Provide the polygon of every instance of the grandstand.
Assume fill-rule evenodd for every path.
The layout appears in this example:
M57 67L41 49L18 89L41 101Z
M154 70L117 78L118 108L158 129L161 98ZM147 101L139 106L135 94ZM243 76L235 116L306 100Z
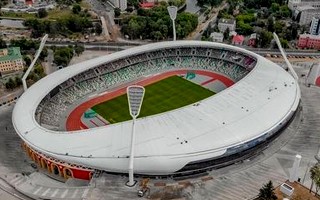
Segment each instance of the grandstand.
M154 175L169 175L210 169L214 165L239 159L247 152L263 144L278 133L291 119L298 107L300 99L300 90L295 80L285 71L273 63L256 54L240 48L217 43L193 41L177 41L152 44L137 47L91 60L63 69L42 79L24 93L16 105L13 114L13 123L17 132L24 142L24 146L31 157L37 162L36 158L40 158L44 161L39 162L41 167L54 164L60 168L71 170L71 177L86 179L90 178L94 169L118 173L127 173L131 125L130 122L121 122L102 127L85 130L71 131L66 131L66 119L78 108L84 109L81 115L94 105L85 108L84 105L104 95L109 95L133 83L154 78L163 74L179 71L189 72L188 78L192 78L192 72L206 72L218 75L231 81L230 87L215 95L198 102L196 106L192 105L137 120L136 130L139 133L136 140L135 169L137 174ZM61 176L65 170L58 171ZM48 167L50 172L55 171ZM27 114L21 115L22 111Z
M137 79L142 77L146 77L152 74L159 73L170 70L179 69L204 70L214 71L227 77L236 82L246 75L252 69L256 62L253 57L228 50L222 50L198 47L196 48L178 48L174 50L170 49L155 50L142 55L133 55L120 60L116 60L109 63L105 63L94 68L81 73L67 80L55 89L60 91L53 96L47 97L39 106L37 113L41 116L37 116L38 122L42 125L55 130L59 130L61 115L66 111L68 106L73 104L80 99L85 98L92 93L101 92L114 88L120 85Z

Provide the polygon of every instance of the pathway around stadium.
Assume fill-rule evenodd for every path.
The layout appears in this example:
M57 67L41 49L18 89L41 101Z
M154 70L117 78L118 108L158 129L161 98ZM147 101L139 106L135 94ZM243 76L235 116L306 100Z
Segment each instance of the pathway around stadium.
M298 172L298 176L306 187L310 187L309 169L316 161L313 156L317 153L319 147L320 139L318 122L320 121L320 107L317 100L320 99L320 89L315 87L305 87L303 78L300 82L302 94L302 105L303 109L285 131L269 145L269 147L257 156L237 164L210 172L209 176L179 181L174 181L170 179L158 180L151 180L150 185L152 198L160 197L165 198L169 196L175 198L196 199L222 199L226 200L239 199L250 199L256 195L260 187L270 179L277 185L289 178L289 171L293 163L296 154L300 154L302 158L301 164ZM64 186L64 190L48 188L45 183L31 177L23 176L27 179L11 178L12 182L20 182L14 186L19 189L38 194L46 195L51 194L46 198L57 199L64 195L71 197L75 194L79 199L83 198L95 200L96 199L138 199L136 194L138 187L131 189L124 186L124 182L128 178L120 176L104 175L92 181L94 184L87 188ZM1 129L0 146L0 176L14 176L23 171L31 172L34 170L30 166L30 160L26 161L26 157L20 146L20 140L14 132L11 122L12 105L0 108L0 125ZM308 67L296 67L298 74L307 74ZM29 180L34 180L30 183L35 184L38 188L26 186Z

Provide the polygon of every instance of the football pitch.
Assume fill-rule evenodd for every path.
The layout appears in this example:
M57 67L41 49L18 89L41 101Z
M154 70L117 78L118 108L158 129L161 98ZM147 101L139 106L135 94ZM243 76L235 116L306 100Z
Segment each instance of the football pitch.
M173 76L149 85L145 87L145 94L142 106L140 113L139 118L148 116L164 112L185 106L196 102L206 98L215 94L215 93L201 86L184 79L184 78L177 76ZM111 123L115 123L130 120L131 118L128 108L127 95L125 94L120 96L92 107L94 111Z

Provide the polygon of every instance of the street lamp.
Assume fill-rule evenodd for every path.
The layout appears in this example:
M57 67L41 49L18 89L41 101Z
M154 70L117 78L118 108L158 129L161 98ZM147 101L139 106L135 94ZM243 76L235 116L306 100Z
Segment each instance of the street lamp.
M126 185L131 187L135 185L136 181L134 181L133 171L134 171L133 167L134 157L135 134L135 121L138 116L139 115L144 96L145 92L145 91L144 87L136 85L131 86L127 87L127 94L129 107L129 111L132 118L132 125L131 144L130 154L129 165L129 180Z
M168 11L173 24L173 40L176 41L176 32L175 21L177 14L177 10L179 9L175 6L168 6L167 9Z

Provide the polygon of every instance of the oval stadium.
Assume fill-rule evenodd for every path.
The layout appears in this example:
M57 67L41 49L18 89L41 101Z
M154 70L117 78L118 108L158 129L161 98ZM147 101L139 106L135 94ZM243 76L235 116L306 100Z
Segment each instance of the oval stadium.
M284 129L294 116L300 102L300 91L296 80L286 71L274 63L254 53L238 47L209 42L191 41L177 41L154 43L132 48L70 66L45 77L29 88L20 98L15 106L12 117L14 128L23 141L23 147L36 164L51 173L67 178L90 179L95 170L124 174L128 173L132 124L128 109L126 88L131 85L143 85L146 91L140 115L136 120L135 131L134 174L146 176L181 176L198 173L232 164L249 157L264 147Z

